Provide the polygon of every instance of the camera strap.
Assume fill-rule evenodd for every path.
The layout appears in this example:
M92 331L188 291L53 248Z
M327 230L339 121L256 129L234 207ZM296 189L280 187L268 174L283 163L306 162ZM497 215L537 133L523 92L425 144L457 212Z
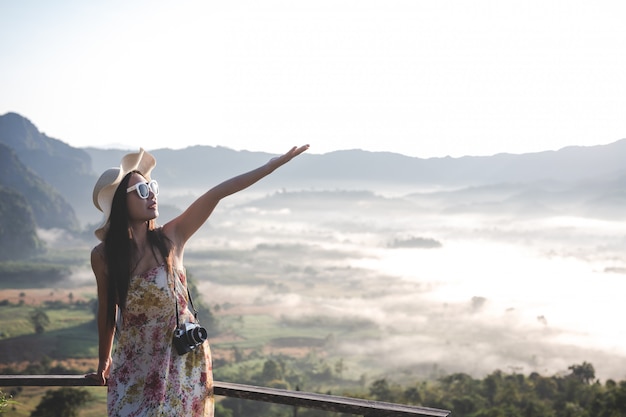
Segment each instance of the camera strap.
M197 323L198 323L198 316L197 318L198 313L193 304L192 298L188 287L187 290L189 302L193 311L194 317ZM178 308L178 301L176 288L176 284L174 284L175 293L176 313L176 324L177 328L180 326Z

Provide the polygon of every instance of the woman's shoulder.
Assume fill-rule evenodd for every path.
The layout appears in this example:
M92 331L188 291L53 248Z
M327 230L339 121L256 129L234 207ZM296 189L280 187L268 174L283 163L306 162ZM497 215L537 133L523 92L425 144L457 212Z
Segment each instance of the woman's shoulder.
M92 268L97 268L95 267L103 266L105 263L105 257L104 242L101 242L101 243L94 247L91 252L91 260Z
M97 255L103 258L104 258L105 254L104 250L105 246L104 242L101 242L93 248L91 252L92 257L95 255Z

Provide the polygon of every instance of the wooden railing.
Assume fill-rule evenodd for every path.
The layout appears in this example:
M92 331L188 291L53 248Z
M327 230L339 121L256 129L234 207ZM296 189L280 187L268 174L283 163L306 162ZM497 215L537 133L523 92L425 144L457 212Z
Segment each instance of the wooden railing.
M450 411L432 408L404 405L392 403L313 393L302 392L231 383L214 381L214 395L286 405L294 407L301 407L319 409L327 411L345 413L370 417L407 417L411 416L440 417L450 416ZM33 386L95 386L95 382L80 375L0 375L0 387Z

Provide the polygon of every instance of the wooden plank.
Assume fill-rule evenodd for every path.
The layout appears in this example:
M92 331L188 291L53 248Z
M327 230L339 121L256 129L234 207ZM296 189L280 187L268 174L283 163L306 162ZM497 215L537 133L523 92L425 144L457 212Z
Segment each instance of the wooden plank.
M271 388L233 383L214 381L214 395L273 403L297 407L312 408L328 411L348 413L370 417L399 417L404 416L449 417L450 411L424 407L413 406L361 399ZM0 386L98 386L93 380L86 378L82 375L0 375Z

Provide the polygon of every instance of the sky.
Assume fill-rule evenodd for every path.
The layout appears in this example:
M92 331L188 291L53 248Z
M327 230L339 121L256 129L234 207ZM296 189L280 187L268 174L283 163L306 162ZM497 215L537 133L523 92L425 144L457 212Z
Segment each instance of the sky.
M234 149L280 153L295 145L309 143L314 154L346 149L395 152L424 158L433 157L535 152L611 143L626 137L626 2L621 1L395 0L177 0L89 0L0 0L0 115L13 111L31 120L42 132L77 147L180 148L196 145L224 146Z

